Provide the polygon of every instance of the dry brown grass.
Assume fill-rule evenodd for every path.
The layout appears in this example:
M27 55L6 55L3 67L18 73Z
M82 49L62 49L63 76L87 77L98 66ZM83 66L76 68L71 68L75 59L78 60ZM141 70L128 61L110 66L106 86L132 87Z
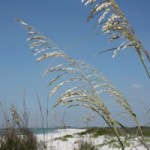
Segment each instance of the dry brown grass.
M39 144L36 137L29 128L28 126L27 128L25 121L27 120L23 120L23 117L21 117L14 106L13 104L10 108L11 115L12 116L8 118L9 115L6 115L6 112L4 112L2 105L1 105L3 116L4 114L5 120L3 132L0 135L0 150L37 150L39 146Z
M110 42L117 41L115 40L121 41L121 44L116 47L117 48L109 49L114 51L113 56L114 58L118 53L119 51L125 49L130 48L134 48L138 54L139 57L142 63L149 78L150 78L150 72L148 68L150 66L147 66L144 60L144 57L145 55L149 63L150 61L150 57L147 50L144 47L132 28L124 14L121 11L119 7L115 1L113 0L83 0L81 1L85 3L85 5L92 5L93 8L92 9L89 16L88 17L88 21L92 19L93 18L98 16L97 20L98 20L96 27L102 27L102 31L104 34L108 34L110 38L109 41Z
M57 45L35 29L26 23L19 19L16 20L26 29L29 37L28 40L31 49L33 53L36 57L37 62L48 60L52 63L48 67L43 73L43 75L49 75L53 74L54 78L52 78L48 84L50 88L49 97L52 99L57 96L55 108L58 105L69 105L69 107L78 106L82 106L86 108L90 109L95 112L101 117L102 117L107 124L113 131L118 139L121 148L124 149L124 145L117 130L117 126L124 127L121 123L115 119L105 103L105 99L102 98L102 95L109 97L118 105L125 110L128 114L135 122L142 136L142 139L140 139L146 146L140 125L136 116L128 102L115 86L108 80L100 74L100 72L88 64L82 61L75 60L63 52ZM115 56L118 50L130 47L135 47L144 66L146 70L149 77L150 77L149 73L145 65L143 58L142 52L148 54L141 44L140 41L135 38L135 35L132 29L129 25L126 19L119 9L116 3L112 0L107 0L109 1L104 1L93 8L89 18L90 19L98 13L101 13L101 10L104 13L99 19L100 24L103 19L108 19L102 23L102 29L104 33L109 33L111 36L110 40L112 41L119 38L124 38L128 40L127 42L123 43L115 49L114 54ZM85 4L95 4L95 1L91 0L87 0ZM105 15L109 13L109 8L113 14L109 17L105 18ZM62 93L60 93L60 89L63 89ZM148 59L149 59L149 55L146 55Z

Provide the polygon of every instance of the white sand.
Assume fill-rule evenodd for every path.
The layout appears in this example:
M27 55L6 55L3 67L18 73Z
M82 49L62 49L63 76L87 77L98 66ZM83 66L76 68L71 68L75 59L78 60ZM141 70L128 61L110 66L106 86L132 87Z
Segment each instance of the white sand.
M60 130L60 129L55 133L44 134L46 135L40 134L36 135L39 141L45 141L47 145L47 150L75 150L73 149L78 147L78 146L77 142L81 140L85 141L89 141L93 143L95 145L101 144L103 143L105 139L104 136L101 136L97 138L92 138L87 136L81 137L75 133L79 133L86 130L84 129L64 129ZM134 144L132 145L136 145L136 147L128 147L124 149L126 150L145 150L147 149L142 146L137 146L136 140L133 140ZM68 140L67 141L63 141L58 139L57 140L54 138L62 137L66 135L72 135L72 138L68 138ZM106 145L98 149L103 150L119 150L116 148L110 148L108 147L110 146Z
M46 141L48 149L48 150L52 150L52 147L55 150L73 150L73 148L74 148L76 144L74 143L80 138L76 135L75 134L75 133L79 133L85 131L85 129L60 129L55 133L53 133L45 134L45 136L42 134L35 135L37 136L39 141ZM56 138L65 136L66 135L73 135L73 138L68 138L68 141L56 140L54 139Z

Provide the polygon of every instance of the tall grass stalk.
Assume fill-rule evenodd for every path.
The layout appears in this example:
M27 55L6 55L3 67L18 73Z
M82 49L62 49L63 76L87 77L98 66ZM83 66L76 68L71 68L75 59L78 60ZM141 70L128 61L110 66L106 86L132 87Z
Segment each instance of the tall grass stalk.
M42 106L41 103L40 98L37 94L37 99L40 112L42 123L42 130L44 139L42 145L44 150L45 149L47 148L47 143L46 142L47 136L45 132L45 128L49 129L48 128L48 105L47 106L46 114L47 118L46 117L47 120L45 121L43 114ZM45 126L46 123L46 128Z
M0 150L37 150L39 145L39 144L36 137L32 132L28 126L25 125L29 124L24 121L27 121L26 119L24 120L24 113L22 117L17 111L15 106L13 104L10 108L11 115L7 114L4 110L2 104L1 105L2 111L4 115L5 119L4 126L3 125L3 130L0 134Z
M68 108L75 106L81 106L89 109L95 112L102 117L107 124L114 132L117 138L121 148L124 150L124 143L120 137L118 132L117 127L122 125L112 115L105 103L105 99L102 99L103 95L110 98L126 111L133 119L138 127L143 138L142 130L140 128L140 124L136 116L128 102L114 85L97 71L97 70L88 64L82 61L75 60L66 54L55 44L50 40L31 26L19 19L16 20L22 25L23 25L27 32L29 37L27 40L31 49L33 53L36 58L37 63L48 59L52 61L53 59L53 62L48 68L44 70L43 75L54 75L55 77L51 79L48 84L50 88L49 97L51 99L57 96L56 104L53 106L55 107L59 105L69 105ZM59 90L62 89L62 92ZM145 146L146 148L146 143Z
M23 118L24 124L27 128L29 122L29 118L26 105L26 101L25 92L25 88L23 91L23 110L24 108L23 114Z
M144 48L141 42L135 33L124 14L121 11L115 0L82 0L83 3L85 3L85 5L92 5L93 8L92 9L89 16L88 17L88 21L97 16L98 16L98 21L96 27L102 26L102 31L104 34L108 34L110 38L109 41L110 42L117 41L115 40L122 41L122 43L115 48L108 50L112 50L114 51L113 56L114 58L118 53L119 51L125 49L130 48L134 48L136 51L140 59L149 78L150 80L150 71L144 60L144 54L150 64L150 57L147 50ZM108 51L107 49L105 52Z

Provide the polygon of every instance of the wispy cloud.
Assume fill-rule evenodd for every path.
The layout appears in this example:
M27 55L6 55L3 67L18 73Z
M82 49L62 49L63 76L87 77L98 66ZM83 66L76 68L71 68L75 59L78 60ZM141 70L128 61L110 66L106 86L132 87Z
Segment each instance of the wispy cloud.
M141 84L135 83L131 85L131 88L138 89L144 88L143 87Z

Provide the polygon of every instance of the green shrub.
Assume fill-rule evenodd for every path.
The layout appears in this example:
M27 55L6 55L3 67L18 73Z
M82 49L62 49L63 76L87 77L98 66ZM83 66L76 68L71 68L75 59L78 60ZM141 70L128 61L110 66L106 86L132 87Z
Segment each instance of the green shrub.
M55 138L55 140L68 141L68 138L72 138L74 136L70 135L66 135L61 137Z
M38 143L36 138L32 132L27 128L15 128L11 127L7 129L2 133L2 135L0 137L0 150L37 150L38 148Z
M78 141L78 148L74 148L74 150L97 150L99 149L95 146L94 146L92 142L84 141L80 140L82 141Z
M38 142L36 137L33 133L28 126L28 122L27 113L28 112L24 111L23 116L18 113L15 106L13 104L10 108L10 112L11 112L10 118L8 118L9 114L6 114L6 113L3 108L2 103L1 105L2 111L4 115L6 123L4 123L4 127L6 127L1 131L0 136L0 150L40 150L39 147L39 142ZM3 128L2 126L1 128Z

